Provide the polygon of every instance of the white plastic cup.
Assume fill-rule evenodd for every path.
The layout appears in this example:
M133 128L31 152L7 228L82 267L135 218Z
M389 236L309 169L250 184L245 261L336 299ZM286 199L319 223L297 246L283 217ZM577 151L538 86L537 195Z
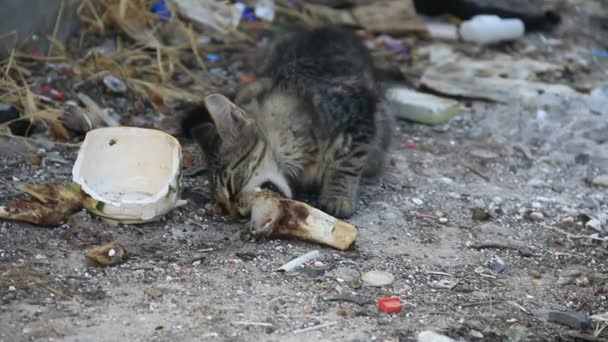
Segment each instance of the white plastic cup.
M523 22L519 19L503 19L494 15L478 15L462 23L459 30L461 36L464 41L482 44L490 44L505 41L515 40L523 36L525 32L525 28Z

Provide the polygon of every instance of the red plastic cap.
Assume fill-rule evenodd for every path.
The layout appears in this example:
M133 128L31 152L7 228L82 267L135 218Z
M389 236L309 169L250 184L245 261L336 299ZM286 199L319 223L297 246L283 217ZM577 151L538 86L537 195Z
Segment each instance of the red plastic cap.
M387 313L398 313L402 311L403 307L402 303L401 302L400 297L384 297L386 298L382 298L378 299L378 310Z

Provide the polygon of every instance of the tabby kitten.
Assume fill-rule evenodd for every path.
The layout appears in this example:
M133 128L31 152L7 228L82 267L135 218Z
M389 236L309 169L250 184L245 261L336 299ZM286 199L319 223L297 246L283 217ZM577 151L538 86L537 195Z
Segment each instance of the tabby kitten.
M357 195L361 177L378 175L384 163L385 155L390 143L392 120L388 113L380 109L380 93L374 80L372 60L366 48L354 34L337 27L322 27L289 34L275 43L257 74L256 80L243 88L237 95L233 103L221 94L206 96L205 104L213 122L198 127L190 131L200 143L209 161L212 190L215 199L233 215L249 216L250 210L250 199L256 188L270 188L291 199L297 191L317 190L319 194L319 207L335 217L348 218L356 211Z

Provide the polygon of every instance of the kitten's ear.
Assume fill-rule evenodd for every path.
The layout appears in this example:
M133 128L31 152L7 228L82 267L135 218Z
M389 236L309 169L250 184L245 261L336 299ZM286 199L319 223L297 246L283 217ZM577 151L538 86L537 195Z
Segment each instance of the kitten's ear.
M213 94L205 97L205 104L216 127L219 135L222 140L233 139L247 122L244 111L229 100L224 96L220 94Z

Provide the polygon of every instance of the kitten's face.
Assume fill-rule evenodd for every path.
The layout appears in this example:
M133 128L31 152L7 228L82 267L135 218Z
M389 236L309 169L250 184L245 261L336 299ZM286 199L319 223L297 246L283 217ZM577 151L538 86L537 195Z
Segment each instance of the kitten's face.
M254 122L247 118L245 112L221 95L210 95L205 100L206 106L214 122L218 137L215 141L214 146L206 146L205 151L210 160L210 175L212 190L215 200L227 210L234 219L239 216L249 216L251 208L251 201L255 192L261 188L269 188L280 193L284 196L291 197L292 193L286 178L282 173L270 147L262 134L258 131Z

